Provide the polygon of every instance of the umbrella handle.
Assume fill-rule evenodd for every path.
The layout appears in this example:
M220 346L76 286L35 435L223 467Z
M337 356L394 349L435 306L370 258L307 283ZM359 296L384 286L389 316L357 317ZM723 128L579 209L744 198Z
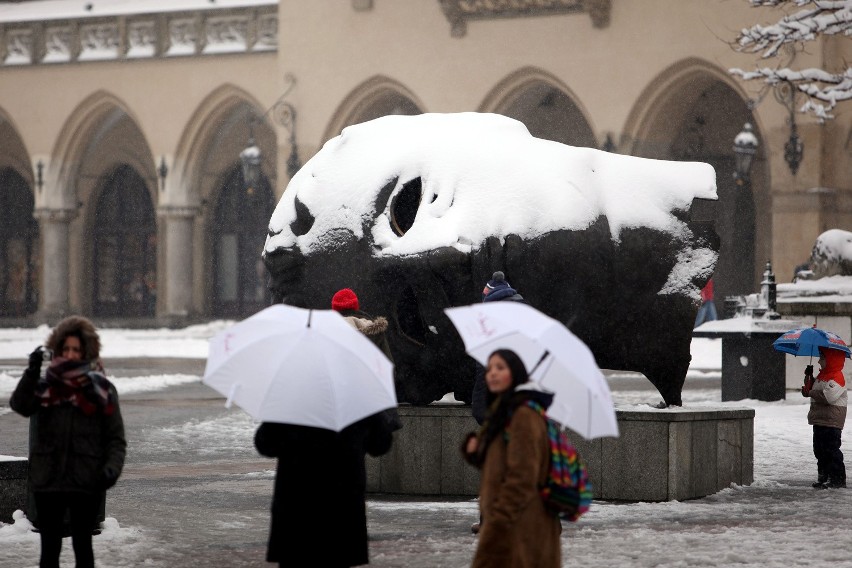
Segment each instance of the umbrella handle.
M237 392L241 386L241 383L234 383L231 387L229 394L226 401L225 406L229 410L231 407Z

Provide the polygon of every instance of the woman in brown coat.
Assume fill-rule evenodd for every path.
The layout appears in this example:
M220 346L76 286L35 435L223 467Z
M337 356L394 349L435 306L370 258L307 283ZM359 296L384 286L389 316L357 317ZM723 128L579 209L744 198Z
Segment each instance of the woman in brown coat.
M489 357L485 378L489 393L489 408L486 419L478 433L469 435L465 445L465 458L481 469L480 506L482 521L478 546L473 562L473 567L554 568L561 566L560 536L562 531L559 517L545 509L538 489L546 480L550 463L550 448L546 424L543 418L525 403L532 400L547 409L552 401L552 395L535 389L520 358L513 351L500 349Z

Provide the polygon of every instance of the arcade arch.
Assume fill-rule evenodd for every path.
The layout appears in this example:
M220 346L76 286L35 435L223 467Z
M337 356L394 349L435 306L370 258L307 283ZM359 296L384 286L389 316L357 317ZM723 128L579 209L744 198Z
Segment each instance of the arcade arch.
M66 249L51 247L45 250L44 267L51 275L49 289L44 290L46 308L62 309L63 303L70 303L72 308L103 317L128 317L153 316L155 312L155 290L160 286L156 247L157 230L155 213L158 181L152 154L139 126L128 107L109 93L99 91L80 104L63 127L54 152L46 189L46 227L51 233L51 240L63 244ZM132 281L140 270L148 291L140 301L138 293L131 292Z
M671 67L659 76L645 89L627 123L621 142L623 148L638 156L659 159L707 162L716 170L718 202L696 200L690 213L693 219L713 222L720 239L719 259L714 274L714 281L717 307L721 309L724 296L747 294L755 291L762 269L756 262L756 258L763 258L771 239L768 211L768 190L766 160L763 147L759 147L752 171L752 184L737 185L733 177L734 167L733 140L746 122L751 122L759 139L763 139L755 117L746 105L746 97L724 71L700 60L688 60Z
M4 112L0 110L0 317L23 317L36 312L38 296L38 276L40 263L38 223L33 216L35 207L34 182L28 154L13 122Z
M257 277L253 259L259 259L273 206L278 149L275 129L262 118L264 111L252 97L237 87L225 85L209 95L194 114L178 147L176 162L183 165L179 178L186 181L170 196L177 204L201 208L194 222L195 234L200 236L192 244L192 291L194 311L224 317L246 317L269 303L268 292L264 291L263 297L253 304L245 295L257 278L265 279L265 274ZM261 183L250 195L243 181L239 157L251 137L261 151ZM246 224L241 228L241 216ZM249 270L242 266L250 262Z
M0 317L21 317L34 313L37 307L38 235L38 224L33 216L34 204L34 197L29 185L16 169L9 167L0 169Z
M364 122L388 115L415 115L423 113L425 107L412 92L399 82L383 76L376 76L369 79L354 89L342 102L333 116L323 138L324 142L340 134L345 127Z
M233 166L224 178L218 191L211 229L213 285L212 315L219 317L246 317L269 305L271 300L266 269L259 255L265 241L268 224L274 208L273 191L266 177L262 176L256 187L246 187L240 166Z
M93 314L102 317L153 317L155 313L156 291L157 230L154 209L145 181L134 168L123 163L106 176L95 202L92 236L93 244Z
M597 148L596 137L585 112L567 86L555 77L539 69L533 68L525 68L515 72L500 82L485 99L480 107L480 111L498 113L518 120L524 123L533 136L574 146Z

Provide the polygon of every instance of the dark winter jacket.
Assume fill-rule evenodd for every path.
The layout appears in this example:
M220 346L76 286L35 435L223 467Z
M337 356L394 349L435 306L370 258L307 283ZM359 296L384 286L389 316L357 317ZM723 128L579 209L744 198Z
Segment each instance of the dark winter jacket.
M115 402L113 411L109 416L100 411L88 416L79 408L68 403L55 406L41 406L41 400L36 393L39 377L38 373L27 369L18 384L10 400L11 408L31 420L30 436L29 479L33 491L67 491L96 493L109 488L117 479L123 468L126 451L126 442L123 422L115 388L110 382L108 386L111 397Z
M267 561L295 567L307 566L340 567L356 566L368 562L368 549L365 498L366 479L365 454L376 456L386 453L391 448L392 434L386 420L378 413L352 424L339 433L319 428L264 422L257 431L255 438L256 449L264 456L278 458L267 557Z
M488 392L485 377L485 367L476 362L471 404L471 409L472 415L478 424L482 424L485 418L488 406L487 401ZM527 304L523 297L512 288L508 288L512 293L498 298L494 295L505 290L498 290L486 296L483 302L498 301L515 301Z
M393 359L386 333L388 325L387 319L380 316L374 318L359 310L342 310L338 312L345 318L348 323L367 337L380 349L392 363ZM382 412L383 417L390 425L393 431L397 430L402 428L402 423L396 408L392 408Z

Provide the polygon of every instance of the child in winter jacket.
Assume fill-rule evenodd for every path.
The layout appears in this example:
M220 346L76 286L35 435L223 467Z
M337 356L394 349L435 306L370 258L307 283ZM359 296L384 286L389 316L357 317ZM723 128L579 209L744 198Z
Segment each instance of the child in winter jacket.
M818 464L818 479L812 486L818 489L846 488L846 472L841 449L841 433L845 422L847 409L847 390L842 369L847 355L841 350L820 347L820 371L816 378L806 375L806 380L802 390L802 395L811 398L811 404L807 422L813 426L813 450Z

